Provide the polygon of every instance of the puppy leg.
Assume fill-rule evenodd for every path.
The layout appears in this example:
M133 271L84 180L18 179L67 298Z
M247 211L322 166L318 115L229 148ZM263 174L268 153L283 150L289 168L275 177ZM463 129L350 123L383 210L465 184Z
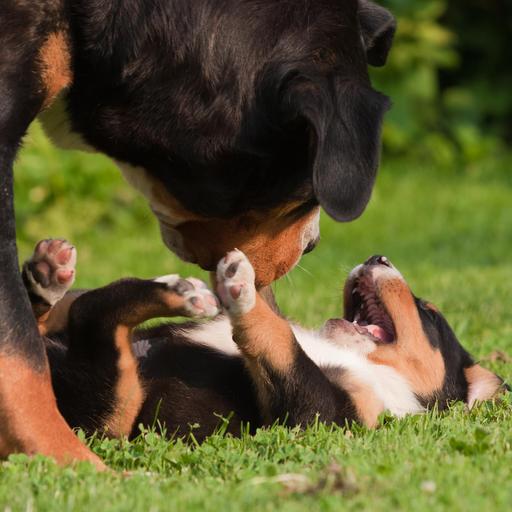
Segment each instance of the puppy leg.
M217 300L205 284L194 278L185 279L172 275L153 280L125 279L102 288L83 293L72 305L69 313L68 336L68 351L64 360L55 365L54 382L59 407L70 425L83 427L86 431L103 430L114 437L130 434L136 417L144 399L144 389L138 374L138 363L132 349L132 329L142 322L157 317L186 316L196 318L214 316L219 312Z
M318 414L323 421L339 421L352 416L350 400L343 391L334 386L304 352L298 343L288 322L276 314L255 289L255 275L251 264L241 251L232 251L218 265L217 273L218 293L230 317L233 330L233 338L243 354L249 371L256 387L262 414L268 424L278 420L287 420L290 425L300 424L305 425L314 421Z
M33 254L29 260L25 262L22 268L22 278L26 288L38 326L40 334L44 335L65 330L67 324L68 312L72 303L82 292L76 292L68 293L75 279L76 249L67 241L60 239L47 239L39 242L36 246Z

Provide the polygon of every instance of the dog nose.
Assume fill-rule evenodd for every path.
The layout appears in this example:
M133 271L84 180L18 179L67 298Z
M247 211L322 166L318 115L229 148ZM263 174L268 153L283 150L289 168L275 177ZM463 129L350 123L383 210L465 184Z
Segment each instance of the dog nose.
M388 258L382 255L374 255L366 260L364 264L368 266L375 265L384 265L391 268L392 267L391 263L388 259Z

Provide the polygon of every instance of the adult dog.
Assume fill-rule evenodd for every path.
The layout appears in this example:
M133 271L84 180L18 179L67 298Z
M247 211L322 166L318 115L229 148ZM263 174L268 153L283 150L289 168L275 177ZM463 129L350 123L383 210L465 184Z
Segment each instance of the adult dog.
M5 455L14 451L46 453L60 460L87 459L100 463L76 439L58 413L51 388L44 347L30 318L29 303L17 270L12 182L12 165L21 140L30 122L39 114L55 140L65 146L92 148L116 159L130 182L143 192L159 220L165 243L181 257L210 270L225 252L237 246L247 254L255 270L258 288L286 273L317 241L319 204L336 220L347 221L361 214L371 194L378 161L380 125L388 100L371 88L366 65L383 65L394 34L394 20L387 11L365 0L157 0L150 2L143 0L4 0L0 9L0 239L0 411L0 453Z

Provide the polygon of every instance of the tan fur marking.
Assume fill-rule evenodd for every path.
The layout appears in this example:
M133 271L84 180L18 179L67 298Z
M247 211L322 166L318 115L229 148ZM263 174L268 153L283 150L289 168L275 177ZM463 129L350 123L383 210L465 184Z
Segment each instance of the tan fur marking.
M382 284L377 283L380 298L394 322L397 338L396 342L386 345L379 344L374 351L368 355L368 359L377 364L383 364L393 367L410 382L415 393L425 396L429 396L442 388L445 377L445 366L441 352L433 348L423 330L419 315L411 293L405 282L400 279L385 280Z
M296 347L296 342L292 331L287 321L277 316L262 298L257 294L255 307L249 312L239 318L232 318L233 332L233 338L244 355L245 363L252 376L257 391L258 401L262 410L262 414L266 421L270 420L268 407L269 395L272 391L271 384L261 364L263 360L275 370L284 374L288 371L294 360Z
M80 460L90 461L99 469L105 469L105 465L86 446L82 444L67 425L58 410L52 389L49 371L47 367L43 372L34 371L21 357L0 354L0 409L2 413L2 419L0 423L0 456L5 457L12 453L22 452L30 455L38 453L55 458L59 463L66 464Z
M349 372L344 372L337 384L341 386L349 395L356 408L357 414L360 422L369 428L375 428L378 423L378 417L384 410L384 404L378 398L370 386L361 382Z
M438 313L440 312L436 305L433 304L429 302L425 304L425 306L428 310L429 309L434 312Z
M206 218L190 211L165 189L163 184L149 174L145 169L131 167L117 162L128 182L145 196L159 221L164 240L175 252L186 260L197 264L206 270L213 271L219 260L228 252L237 248L245 253L255 269L258 288L268 285L283 275L298 262L302 253L302 238L306 227L319 213L319 208L314 209L310 214L297 218L292 213L304 203L299 201L290 201L268 212L248 211L236 217L227 219L215 218Z
M188 210L173 196L167 191L161 181L151 175L146 169L139 167L133 167L121 162L117 162L125 178L131 185L145 196L154 212L161 222L173 228L177 225L183 222L196 220L200 220L202 217Z
M48 332L47 323L46 323L49 317L52 310L49 310L38 318L35 320L37 320L37 324L38 330L40 335L43 336L47 335Z
M50 335L53 333L58 333L64 331L67 327L68 324L69 310L74 301L81 295L87 291L85 290L77 290L75 291L67 292L64 297L60 300L44 315L38 319L38 327L41 335Z
M467 401L470 408L474 406L476 403L494 398L499 395L503 388L503 382L499 377L490 371L477 364L464 370L469 387Z
M172 295L171 296L166 304L165 300L167 294L157 292L156 296L162 300L162 303L158 302L150 302L133 305L120 313L120 315L124 324L132 328L147 320L160 317L172 316L176 316L180 314L180 298Z
M66 34L62 31L51 34L41 48L39 55L41 64L41 77L46 91L46 95L43 108L49 106L59 93L61 91L70 85L72 81L72 75L70 61L70 52Z
M115 399L114 412L110 418L105 422L105 428L108 434L114 437L126 436L130 434L133 424L143 402L145 394L138 373L138 363L132 352L131 339L131 328L124 325L119 325L116 329L114 336L114 341L119 354L117 364L119 374L115 389Z
M133 304L119 313L120 317L124 325L133 328L148 320L161 317L183 316L187 316L185 308L185 298L171 290L155 290L154 300L143 303Z
M183 237L187 251L194 255L196 262L203 268L214 268L217 263L228 251L238 248L248 257L256 273L256 287L260 288L269 284L283 275L296 264L302 254L301 238L306 227L318 213L317 209L299 219L294 218L288 214L297 207L296 203L290 203L282 208L273 210L264 216L254 212L231 219L207 219L200 221L185 222L176 228Z
M276 315L258 293L254 308L239 318L232 319L233 329L233 338L244 354L251 359L263 359L276 370L283 373L287 372L294 360L296 345L294 335L288 322Z
M164 291L160 293L162 304L158 304L156 303L151 306L149 304L143 321L152 318L156 318L162 316L178 316L184 314L185 301L183 297L171 291Z
M185 221L200 220L202 217L189 211L174 197L155 179L150 176L149 173L146 173L145 179L149 180L151 193L157 203L165 206L169 210L168 215L174 219L178 219L178 221Z

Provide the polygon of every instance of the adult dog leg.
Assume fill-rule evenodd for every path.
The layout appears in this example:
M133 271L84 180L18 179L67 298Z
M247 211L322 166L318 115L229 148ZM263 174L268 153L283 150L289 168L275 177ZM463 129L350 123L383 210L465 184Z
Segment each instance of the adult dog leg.
M70 307L68 323L68 350L66 356L55 361L54 366L52 355L52 375L59 407L67 421L73 426L80 427L87 431L102 430L112 437L127 436L132 432L133 425L144 399L145 392L138 373L138 362L134 354L132 344L132 330L143 321L158 317L187 316L193 318L215 316L219 311L217 299L202 281L193 278L185 279L172 275L153 280L125 279L101 288L84 293Z
M101 468L103 464L79 441L66 424L58 410L51 385L50 376L45 352L19 271L15 238L12 168L16 148L4 146L0 148L0 368L0 411L2 418L0 425L0 455L4 457L11 453L22 452L30 454L39 453L54 457L60 462L69 462L73 460L89 460ZM0 141L4 141L5 130L1 130Z
M306 425L314 421L318 414L322 421L335 422L351 416L346 409L350 401L343 391L334 386L317 366L304 352L298 343L288 322L277 315L255 289L253 267L241 251L232 251L219 263L217 273L218 292L231 320L234 339L244 356L246 363L256 387L263 418L268 423L286 419L289 425Z
M14 0L4 0L0 9L0 153L0 416L0 456L6 456L13 452L40 453L53 457L60 462L69 462L73 460L90 460L99 467L105 467L73 434L58 411L51 385L45 350L36 325L18 267L14 213L13 188L13 162L22 138L28 126L48 98L49 80L47 85L43 79L43 62L49 63L44 70L51 71L51 59L44 59L42 53L57 17L48 13L59 2L21 2Z

